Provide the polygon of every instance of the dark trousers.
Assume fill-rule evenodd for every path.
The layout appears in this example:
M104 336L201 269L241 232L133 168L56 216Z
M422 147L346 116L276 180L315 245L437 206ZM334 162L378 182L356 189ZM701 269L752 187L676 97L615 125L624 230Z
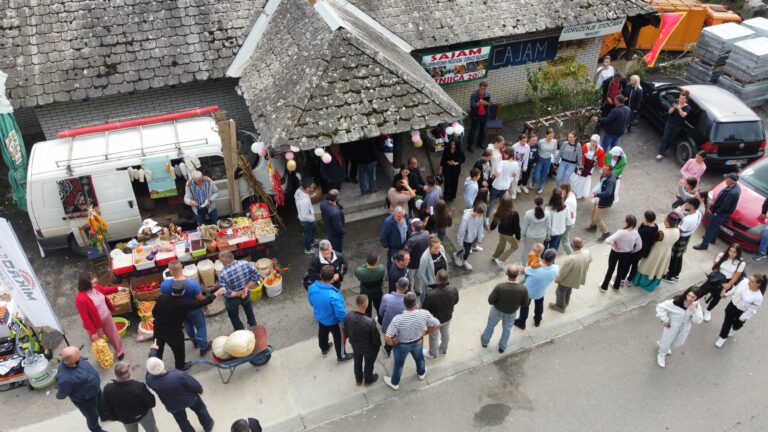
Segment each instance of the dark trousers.
M246 296L245 298L235 297L231 297L225 298L225 306L230 320L233 326L234 330L241 330L245 329L239 315L239 310L241 306L244 310L249 327L252 327L256 325L256 321L250 296ZM236 295L238 292L234 292Z
M702 286L706 288L704 290L701 294L702 297L707 294L711 295L708 303L707 310L711 312L719 303L721 299L722 284L718 283L706 283Z
M719 337L723 339L727 339L731 329L737 331L743 327L744 322L739 319L741 315L744 311L737 308L733 303L729 303L725 310L725 316L723 324L720 331Z
M477 146L481 148L485 148L486 135L486 131L487 117L483 117L481 118L472 118L469 133L467 140L467 148L470 152L473 146Z
M104 432L99 423L99 413L98 408L101 395L101 391L99 391L97 395L85 401L79 402L72 402L80 411L86 419L88 430L92 432Z
M311 250L313 245L315 234L315 223L308 221L299 221L302 228L304 245L305 250Z
M343 253L343 237L329 237L328 239L330 242L334 251L339 253Z
M462 260L467 260L467 259L471 253L471 249L473 244L472 242L463 242L463 250L460 252L462 257Z
M198 207L197 209L196 218L198 225L202 225L206 224L209 219L210 223L215 225L217 222L217 209L202 208Z
M170 347L174 357L174 364L176 369L183 370L185 365L185 360L184 337L180 328L178 334L169 335L156 333L155 337L158 346L157 353L157 357L161 359L163 358L164 349L166 344Z
M683 260L683 255L676 256L672 255L667 273L667 277L671 278L678 277L681 272L682 268Z
M212 430L214 422L208 411L206 406L202 399L198 396L196 399L188 408L192 410L197 416L200 423L203 427L204 431L208 432ZM179 427L182 432L195 432L195 428L190 423L187 416L186 409L182 409L177 411L171 412Z
M457 194L459 180L461 168L460 164L459 166L454 167L447 167L443 170L444 182L444 199L447 201L451 201L455 199Z
M629 259L629 273L627 279L631 281L637 273L638 266L641 259L641 252L637 251L639 252L632 253Z
M728 219L729 215L715 214L711 218L702 241L702 245L707 246L711 243L714 243L716 239L721 226Z
M354 373L356 382L361 383L359 382L371 383L373 379L373 372L376 359L378 355L378 350L363 353L355 351L353 352L354 366Z
M673 143L681 131L682 127L675 126L667 122L665 125L659 148L658 155L664 155L667 150Z
M525 328L526 322L529 314L530 302L528 304L520 306L518 318L515 320L514 324L519 327ZM542 298L533 300L534 304L534 322L538 323L542 320L544 299L542 296Z
M373 316L373 308L375 308L377 315L377 320L381 326L381 321L382 317L379 312L381 303L383 296L383 292L379 290L378 292L369 293L369 292L363 293L368 296L369 301L368 306L365 312L366 315L372 318Z
M519 187L520 186L525 186L527 187L531 174L534 168L534 164L530 164L527 170L523 171L518 182Z
M330 332L333 338L334 348L338 359L342 359L345 355L344 346L342 343L341 330L339 324L335 324L331 326L327 326L319 322L318 323L318 336L319 346L322 351L325 351L329 349L329 344L328 337Z
M609 283L617 267L616 276L613 288L617 290L620 288L620 282L626 278L629 272L630 262L632 255L630 252L618 252L611 250L609 257L608 269L601 285L602 290L608 289Z

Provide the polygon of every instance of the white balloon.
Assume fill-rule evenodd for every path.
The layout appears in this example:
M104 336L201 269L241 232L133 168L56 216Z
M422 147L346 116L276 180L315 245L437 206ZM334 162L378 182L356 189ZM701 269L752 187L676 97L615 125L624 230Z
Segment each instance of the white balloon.
M449 135L453 135L454 132L454 128L452 126L448 126L445 130L446 134Z
M325 150L322 148L319 147L314 149L314 154L318 157L322 157L324 153L325 155Z
M454 128L453 132L455 136L459 136L463 134L464 132L464 128L462 125L458 125Z
M251 151L256 154L257 154L265 147L263 142L254 142L251 147Z

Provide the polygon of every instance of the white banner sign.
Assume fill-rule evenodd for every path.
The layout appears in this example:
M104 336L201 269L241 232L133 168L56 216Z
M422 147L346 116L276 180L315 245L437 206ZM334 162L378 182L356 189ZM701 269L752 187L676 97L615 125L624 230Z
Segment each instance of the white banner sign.
M564 28L560 36L559 41L566 41L598 37L618 32L620 32L625 22L626 18L622 18L614 20L589 24L569 26Z
M64 334L63 330L55 315L29 262L26 255L21 246L10 223L5 219L0 218L0 284L8 291L22 313L35 327L50 327Z

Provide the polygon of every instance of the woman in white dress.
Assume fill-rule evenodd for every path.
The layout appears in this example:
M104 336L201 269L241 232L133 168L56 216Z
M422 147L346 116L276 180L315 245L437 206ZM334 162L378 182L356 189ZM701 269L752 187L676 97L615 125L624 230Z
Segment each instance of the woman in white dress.
M574 172L571 176L570 181L573 192L577 199L581 199L590 193L592 186L592 175L595 167L601 168L604 165L605 155L604 151L599 144L600 142L600 136L594 133L588 143L584 144L582 150L582 159L583 165L581 169Z
M658 304L656 307L656 315L664 328L662 336L658 343L657 363L661 368L665 367L666 356L672 353L671 349L679 347L683 345L689 333L692 326L692 322L699 324L703 322L703 313L698 301L698 296L696 291L689 287L685 292L671 299Z

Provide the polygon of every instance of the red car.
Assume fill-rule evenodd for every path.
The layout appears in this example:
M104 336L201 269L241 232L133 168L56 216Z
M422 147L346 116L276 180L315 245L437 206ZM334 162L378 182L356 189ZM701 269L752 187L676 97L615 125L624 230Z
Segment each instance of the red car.
M739 184L741 192L736 209L729 219L721 226L719 236L729 242L739 243L745 251L757 252L765 222L760 216L763 204L768 195L768 157L764 157L739 171ZM725 186L725 182L721 182L709 192L709 198L710 205ZM712 214L707 208L704 221L708 224Z

